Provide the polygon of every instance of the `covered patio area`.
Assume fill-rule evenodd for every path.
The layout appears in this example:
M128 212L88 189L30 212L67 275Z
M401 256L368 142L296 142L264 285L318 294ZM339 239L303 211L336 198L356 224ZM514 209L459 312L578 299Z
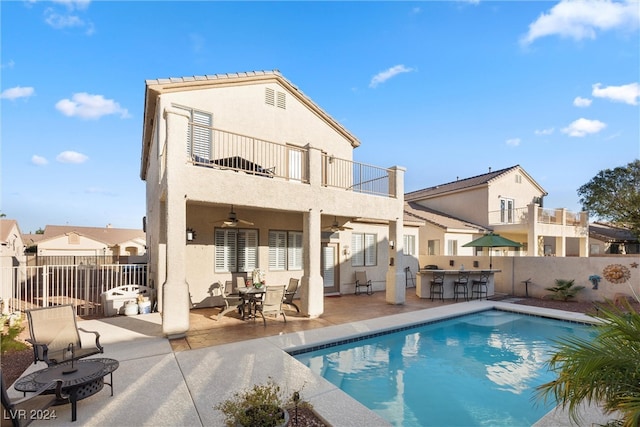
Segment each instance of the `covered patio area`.
M268 318L266 328L261 319L243 321L238 313L227 313L220 321L216 320L220 308L198 308L190 311L190 326L189 330L184 338L170 340L173 351L178 351L201 348L247 340L314 329L357 321L366 320L388 315L397 314L452 304L454 300L432 301L416 297L415 288L408 288L406 292L406 301L402 306L386 303L384 292L377 292L372 295L354 295L328 296L324 298L324 312L320 318L308 318L299 313L292 307L284 306L287 319L286 323L280 318L276 319Z

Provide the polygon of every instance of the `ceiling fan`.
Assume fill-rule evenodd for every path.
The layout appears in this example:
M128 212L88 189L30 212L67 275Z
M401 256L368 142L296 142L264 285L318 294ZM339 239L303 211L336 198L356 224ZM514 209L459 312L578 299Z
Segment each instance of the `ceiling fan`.
M327 230L333 232L348 230L352 230L353 228L342 225L341 227L336 218L334 215L334 220L332 224L329 226L324 228L324 230Z
M232 204L229 214L227 218L221 219L214 221L215 223L222 222L222 227L235 227L239 224L252 225L255 223L241 219L238 219Z

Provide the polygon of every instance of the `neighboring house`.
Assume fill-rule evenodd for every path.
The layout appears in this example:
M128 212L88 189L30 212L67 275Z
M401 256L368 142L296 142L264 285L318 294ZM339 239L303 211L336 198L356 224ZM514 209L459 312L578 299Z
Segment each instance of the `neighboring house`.
M141 177L146 183L147 206L146 223L150 278L159 290L159 307L163 314L163 332L170 337L182 336L189 328L189 308L207 302L212 284L250 276L255 267L265 271L267 283L287 284L291 276L300 279L301 310L313 318L322 314L324 294L353 292L354 270L365 270L379 290L385 290L388 303L404 303L405 283L403 246L406 239L403 218L404 169L397 167L377 167L353 162L353 150L360 145L360 141L277 71L266 71L152 80L146 81L141 167Z
M46 225L44 234L34 235L27 235L26 242L28 246L37 245L36 253L38 257L46 257L57 260L54 264L79 264L94 263L99 259L106 259L110 260L122 256L132 257L135 262L145 262L144 256L146 252L146 239L144 230L114 228L109 225L105 227L90 227Z
M23 240L23 236L16 220L8 219L0 219L0 267L14 267L19 265L24 262L24 254L25 244Z
M520 243L524 246L518 249L496 248L493 255L564 256L588 256L588 237L587 233L588 215L584 213L572 213L563 208L557 209L543 208L543 201L547 193L524 169L518 165L507 168L423 189L405 194L405 211L428 221L420 230L421 255L475 255L488 249L464 248L463 245L489 231Z
M595 222L589 225L589 256L595 256L609 254L636 254L640 253L640 242L638 238L627 229L613 226L611 224Z

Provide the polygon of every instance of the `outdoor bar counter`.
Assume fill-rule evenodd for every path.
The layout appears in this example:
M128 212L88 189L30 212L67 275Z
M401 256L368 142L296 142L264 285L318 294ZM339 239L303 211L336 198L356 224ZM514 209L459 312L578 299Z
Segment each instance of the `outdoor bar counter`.
M443 294L443 299L450 299L454 298L453 288L454 286L454 281L458 279L458 275L461 270L433 270L421 269L416 276L416 295L420 298L430 298L430 284L433 279L433 274L435 271L444 272L445 276ZM479 280L482 271L490 271L489 278L487 285L487 297L491 297L495 294L494 273L502 271L497 269L487 270L474 269L465 271L470 273L468 285L469 299L471 298L471 287L474 280Z

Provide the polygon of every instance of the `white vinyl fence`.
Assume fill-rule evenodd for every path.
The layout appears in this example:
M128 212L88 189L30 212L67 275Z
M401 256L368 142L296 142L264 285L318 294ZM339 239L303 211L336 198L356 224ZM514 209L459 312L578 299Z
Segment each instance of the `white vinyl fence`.
M100 294L118 286L135 284L147 286L147 264L109 264L107 265L61 265L5 267L0 269L0 310L5 314L17 311L21 312L33 308L67 304L73 304L79 316L103 316Z

